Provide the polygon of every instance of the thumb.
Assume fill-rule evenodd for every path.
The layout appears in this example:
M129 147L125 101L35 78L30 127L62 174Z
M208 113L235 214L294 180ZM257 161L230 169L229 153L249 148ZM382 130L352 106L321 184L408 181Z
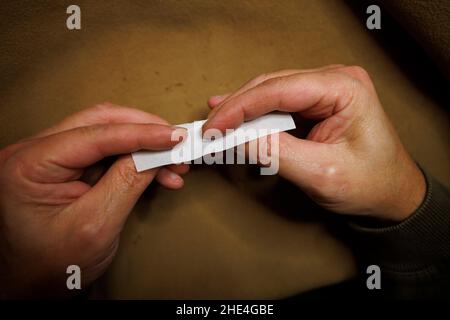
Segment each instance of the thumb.
M296 138L296 137L283 131L279 136L279 146L278 150L279 164L279 174L306 191L315 187L327 166L326 167L325 159L329 159L331 145L327 145L313 141Z
M96 207L96 214L104 216L99 218L99 221L104 221L106 230L113 233L120 232L129 214L139 198L155 177L159 169L157 168L140 172L136 171L131 155L127 155L119 158L109 169L99 182L87 193L82 198L83 204L89 211Z
M99 181L86 193L77 201L78 211L80 215L86 215L84 218L79 218L85 221L93 221L100 226L104 232L109 235L115 235L120 232L126 219L140 196L152 181L158 172L157 168L141 172L137 172L132 159L131 155L125 155L116 160L113 164ZM151 143L168 147L174 146L180 140L172 138L168 139L171 135L160 137ZM186 132L182 131L184 141ZM92 211L95 211L95 217L92 216ZM173 135L176 130L171 132Z

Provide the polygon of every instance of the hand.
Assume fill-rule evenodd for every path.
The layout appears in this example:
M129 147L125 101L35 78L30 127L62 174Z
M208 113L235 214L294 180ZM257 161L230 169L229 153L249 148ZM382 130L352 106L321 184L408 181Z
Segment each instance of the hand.
M82 288L86 286L101 275L110 263L118 246L119 236L128 215L141 194L154 178L167 187L175 189L183 186L183 179L178 175L187 172L188 165L175 166L136 173L130 154L119 157L103 175L99 174L92 175L92 166L107 156L125 154L142 149L158 150L171 148L179 142L171 139L173 131L182 136L186 134L185 129L171 127L159 117L134 109L104 104L72 115L57 125L32 138L19 142L0 151L0 284L0 294L10 296L40 294L54 294L66 292L66 268L73 264L82 268Z
M288 133L281 133L279 137L279 173L303 189L311 198L324 207L338 213L363 215L395 221L401 221L410 215L420 204L424 197L426 187L422 173L405 149L381 106L374 87L368 75L362 68L335 65L322 68L307 70L286 70L260 76L250 81L233 94L211 97L208 102L213 109L203 127L203 131L214 128L224 132L228 128L235 128L246 120L250 120L274 110L296 113L299 117L317 121L305 139L299 139Z

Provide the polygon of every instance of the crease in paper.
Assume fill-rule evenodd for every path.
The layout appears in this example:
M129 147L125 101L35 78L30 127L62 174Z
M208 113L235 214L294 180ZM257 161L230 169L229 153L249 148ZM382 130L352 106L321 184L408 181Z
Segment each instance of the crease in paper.
M133 161L138 172L166 165L183 163L195 160L209 154L226 150L247 142L272 134L293 129L295 129L295 124L291 115L287 113L280 113L278 112L265 115L253 120L245 122L235 130L212 141L207 141L202 138L202 126L207 120L196 121L188 123L176 125L188 129L187 137L184 141L169 150L159 151L139 151L132 154Z

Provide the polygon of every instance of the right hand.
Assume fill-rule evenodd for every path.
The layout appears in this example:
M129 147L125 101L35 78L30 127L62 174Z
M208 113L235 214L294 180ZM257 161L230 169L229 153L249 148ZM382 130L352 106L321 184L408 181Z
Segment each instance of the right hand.
M137 173L130 153L141 149L154 150L170 149L178 143L174 138L186 136L186 129L168 126L166 122L157 116L133 109L104 104L72 115L56 125L31 138L17 142L0 151L0 294L7 297L68 294L66 283L66 268L70 265L77 265L82 269L81 280L83 289L101 275L112 261L119 243L120 234L128 216L141 194L154 179L165 186L174 189L181 188L184 182L180 175L189 169L185 164L148 170ZM96 173L91 168L104 158L121 154L108 169Z
M306 70L286 70L260 76L250 81L234 93L210 98L208 104L213 109L203 127L204 132L211 128L218 129L223 132L228 128L235 128L243 122L275 110L296 113L301 117L318 121L305 139L299 139L285 132L279 135L279 173L300 187L322 206L335 212L358 215L363 215L395 221L401 221L410 215L422 202L425 192L425 182L422 172L408 154L382 108L374 87L367 73L362 68L334 65L322 68Z

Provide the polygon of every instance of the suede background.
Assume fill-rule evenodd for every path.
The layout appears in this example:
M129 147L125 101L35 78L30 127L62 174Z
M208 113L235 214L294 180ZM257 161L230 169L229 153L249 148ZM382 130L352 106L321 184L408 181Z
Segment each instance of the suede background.
M428 57L388 16L383 9L382 30L370 31L365 28L365 6L359 3L330 0L300 1L165 1L76 1L82 11L82 31L68 31L65 24L67 6L74 3L67 1L3 1L0 10L0 147L32 134L81 109L105 101L136 107L161 116L175 124L204 118L208 111L205 101L209 95L224 93L235 89L250 78L262 73L285 68L308 68L337 63L362 65L371 75L383 104L412 155L441 181L450 184L448 114L443 107L448 105L448 84ZM186 178L185 189L173 192L154 185L143 195L126 225L116 259L107 273L96 285L96 295L114 298L277 298L338 282L356 274L355 261L341 231L342 220L320 210L299 191L279 177L261 177L255 173L255 168L245 166L217 167L196 166Z

